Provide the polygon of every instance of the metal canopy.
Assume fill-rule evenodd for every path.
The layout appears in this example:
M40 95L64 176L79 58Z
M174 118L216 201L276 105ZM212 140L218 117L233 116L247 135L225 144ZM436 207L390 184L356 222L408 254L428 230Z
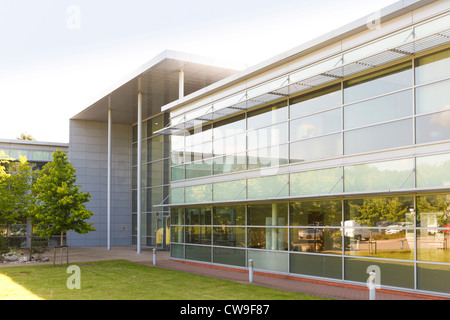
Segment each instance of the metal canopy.
M179 73L181 69L184 74L184 93L189 94L238 72L242 67L198 56L170 50L166 50L130 75L104 94L95 102L72 118L74 120L85 120L106 122L108 118L108 99L111 98L111 108L113 112L113 122L119 124L133 124L137 122L137 99L140 80L143 99L142 115L144 119L161 112L161 107L166 104L179 99Z
M280 78L265 83L259 86L221 100L171 120L170 124L165 128L155 133L171 135L184 130L189 130L196 126L228 116L256 106L278 100L282 97L288 97L316 87L390 63L450 43L450 15L448 15L381 39L331 58L327 60L294 72ZM430 30L435 31L419 38L416 33L423 34ZM446 28L435 32L439 28Z

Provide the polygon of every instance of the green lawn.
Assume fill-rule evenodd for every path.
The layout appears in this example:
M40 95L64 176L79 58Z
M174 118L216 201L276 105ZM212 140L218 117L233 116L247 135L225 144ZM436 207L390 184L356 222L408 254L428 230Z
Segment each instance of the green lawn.
M5 287L5 282L10 284L10 290L15 292L14 299L22 299L20 291L45 300L120 300L124 299L133 300L318 300L322 298L246 284L200 276L181 272L146 266L123 260L82 263L75 264L81 269L81 289L68 289L66 283L71 274L67 273L67 267L55 267L48 265L0 268L0 280ZM0 294L0 299L10 299L4 289Z

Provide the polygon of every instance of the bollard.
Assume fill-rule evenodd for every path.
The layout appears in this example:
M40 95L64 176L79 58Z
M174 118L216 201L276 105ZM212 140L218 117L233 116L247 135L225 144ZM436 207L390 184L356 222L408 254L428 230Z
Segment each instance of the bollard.
M375 286L376 274L375 272L371 272L370 271L369 276L370 274L368 282L369 290L369 299L372 300L376 300L376 291Z
M156 265L156 248L154 248L153 251L153 265Z
M249 282L252 283L253 283L253 261L251 258L248 262L249 268Z

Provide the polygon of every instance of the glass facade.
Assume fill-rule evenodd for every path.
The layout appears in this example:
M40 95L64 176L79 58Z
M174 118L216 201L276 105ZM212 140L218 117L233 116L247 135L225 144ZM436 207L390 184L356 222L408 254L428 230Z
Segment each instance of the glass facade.
M171 157L170 152L170 141L172 140L176 143L177 139L155 134L156 131L163 128L167 123L168 119L166 114L161 114L143 122L142 129L142 166L141 183L142 187L141 194L141 242L143 246L148 246L164 248L170 244L170 240L169 225L168 221L169 213L167 209L162 209L159 205L169 196L170 166ZM133 152L132 163L132 183L132 243L137 244L137 144L137 126L133 126L133 131L132 148Z
M375 69L352 78L345 78L327 86L273 103L267 103L183 134L171 135L171 183L185 182L171 189L171 216L171 257L245 267L252 258L257 269L349 281L367 282L367 267L375 265L381 269L381 285L445 293L450 294L450 286L442 283L450 278L450 167L450 151L427 154L405 153L394 158L387 156L382 160L361 161L305 170L307 165L349 157L371 155L435 143L447 143L450 139L450 95L450 49L446 48L393 65ZM226 181L212 182L209 178L224 175ZM276 169L290 168L278 174Z

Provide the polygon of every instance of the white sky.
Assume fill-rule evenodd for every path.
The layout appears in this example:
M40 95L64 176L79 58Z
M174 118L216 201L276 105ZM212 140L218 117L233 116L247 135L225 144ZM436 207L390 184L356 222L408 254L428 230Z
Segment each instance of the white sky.
M110 87L161 52L167 49L253 65L263 61L396 2L396 0L230 0L224 1L210 0L45 0L0 0L0 139L14 139L22 132L29 133L39 141L68 142L69 128L69 118L84 109Z

